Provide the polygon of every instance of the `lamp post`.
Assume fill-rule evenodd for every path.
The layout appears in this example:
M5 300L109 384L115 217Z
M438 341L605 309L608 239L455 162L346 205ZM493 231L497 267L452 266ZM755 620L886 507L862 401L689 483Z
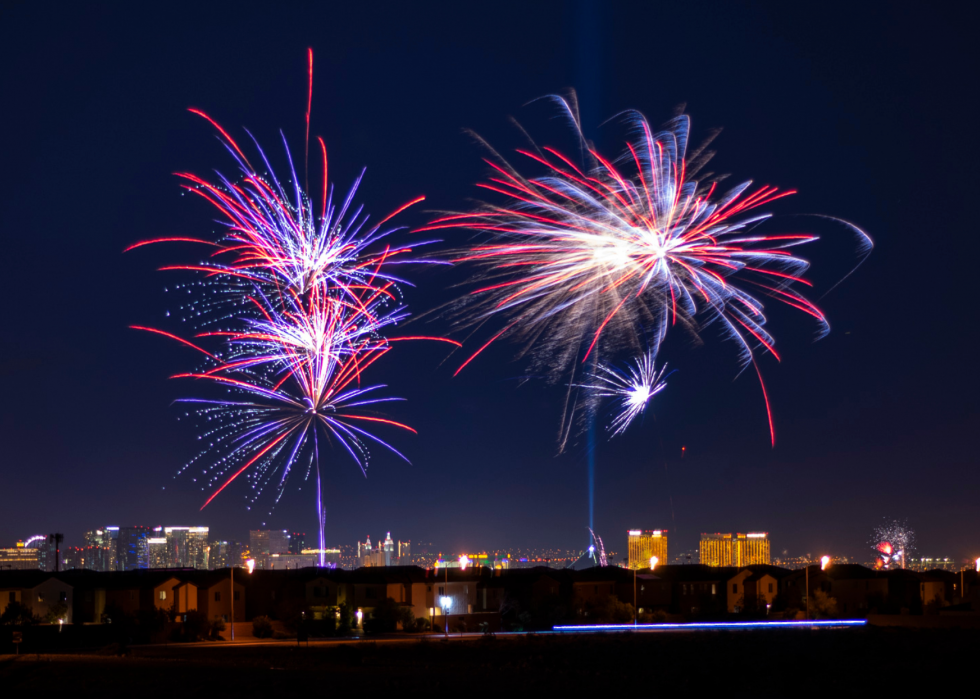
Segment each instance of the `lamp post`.
M230 597L230 608L231 640L235 641L235 635L234 626L235 622L234 607L234 571L235 567L234 564L230 566L230 580L231 584ZM244 562L248 569L248 573L251 574L254 569L255 563L255 559L250 559Z
M445 637L448 641L449 623L449 611L452 605L452 597L444 594L440 599L440 605L443 610L445 619L444 624L444 631Z
M807 563L805 574L805 581L806 611L806 620L809 620L809 604L808 583L809 561Z

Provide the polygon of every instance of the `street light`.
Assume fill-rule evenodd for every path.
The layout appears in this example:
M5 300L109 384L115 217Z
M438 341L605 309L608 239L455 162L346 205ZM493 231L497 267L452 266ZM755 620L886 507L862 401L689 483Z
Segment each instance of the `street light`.
M658 564L659 560L656 556L652 556L650 559L650 570L652 571L654 570L656 565Z
M445 595L440 598L440 605L443 609L445 620L444 624L445 626L445 635L448 640L449 622L449 610L451 609L453 600L451 596ZM448 582L447 584L447 593L448 591Z
M230 579L231 583L230 600L230 610L231 640L235 641L235 635L234 626L235 622L234 607L234 571L235 567L233 564L230 568ZM254 569L255 563L255 559L249 559L245 561L249 573L251 575Z
M821 571L825 570L829 565L831 561L830 556L825 555L820 558L821 566Z
M979 574L980 572L980 558L977 558L975 562L976 564L976 570Z

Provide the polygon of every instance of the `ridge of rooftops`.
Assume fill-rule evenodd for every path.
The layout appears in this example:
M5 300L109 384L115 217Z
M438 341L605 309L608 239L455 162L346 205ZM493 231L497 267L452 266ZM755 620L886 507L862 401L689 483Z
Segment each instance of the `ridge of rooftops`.
M465 569L425 569L415 566L392 566L388 567L365 567L350 571L346 570L314 567L280 570L256 570L249 574L245 568L237 568L235 579L243 585L271 583L275 580L310 580L321 578L347 583L378 584L445 581L448 575L449 582L482 581L493 586L525 583L529 578L549 577L557 582L632 582L635 571L617 566L595 567L579 570L549 568L544 566L521 569L497 570L476 566ZM219 581L229 579L229 568L207 571L188 568L170 568L109 572L70 570L56 573L36 570L0 570L0 589L14 587L34 587L51 578L56 578L76 588L100 588L113 589L156 585L173 578L202 587L209 587ZM749 579L757 579L767 574L778 580L794 575L804 575L804 569L792 570L770 565L754 565L742 567L713 567L701 565L662 565L653 571L642 569L636 571L636 577L649 580L656 579L672 582L708 582L729 580L745 570L751 571ZM853 579L900 578L934 581L958 578L960 573L938 570L921 573L908 570L877 571L857 564L836 564L822 571L817 564L809 567L809 576L822 575L832 580ZM972 577L979 575L974 571L966 571Z

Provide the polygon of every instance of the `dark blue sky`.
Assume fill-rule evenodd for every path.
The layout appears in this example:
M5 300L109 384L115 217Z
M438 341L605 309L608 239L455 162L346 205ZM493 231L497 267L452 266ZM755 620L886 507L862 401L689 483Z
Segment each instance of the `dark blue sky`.
M775 551L859 554L881 517L907 518L925 555L980 556L977 451L978 424L973 292L978 245L972 206L976 185L974 16L907 4L815 3L390 3L234 4L217 10L205 3L100 6L7 2L0 9L2 297L0 451L0 544L57 529L78 545L83 530L101 524L207 524L222 538L243 538L255 526L315 529L313 490L291 488L273 515L245 509L243 488L231 488L199 515L205 495L190 478L172 476L197 448L196 434L169 403L192 389L166 378L195 360L173 343L126 329L130 324L165 325L174 279L154 270L164 263L197 260L195 249L157 247L123 255L126 244L158 235L207 235L214 227L206 204L181 195L174 171L232 170L210 127L185 109L199 106L232 130L246 125L274 152L279 127L300 147L305 105L305 49L312 45L316 58L312 129L329 143L332 179L344 186L367 165L361 200L378 216L422 192L429 210L460 209L485 173L482 150L462 130L471 127L504 151L524 143L507 119L515 115L542 142L564 142L564 128L535 97L577 87L587 133L610 153L620 149L622 130L599 122L628 107L661 124L683 103L693 118L694 142L721 126L713 170L801 192L776 206L777 225L815 230L825 239L811 252L819 295L847 270L855 249L842 230L794 213L828 213L869 230L878 247L865 266L821 302L834 330L817 344L805 316L774 309L771 323L785 361L763 363L776 420L777 446L771 450L758 384L749 373L738 378L733 346L708 329L702 347L674 336L663 353L677 372L646 418L621 439L600 444L596 457L596 527L612 549L623 550L627 527L669 528L673 551L695 546L699 531L770 530ZM497 346L455 380L443 349L420 343L391 354L375 376L409 401L391 411L418 429L418 436L393 435L413 466L376 452L368 480L340 453L328 466L328 540L332 545L391 534L451 548L581 546L587 522L586 457L580 448L555 457L560 391L535 382L517 386L524 369L510 345ZM407 300L419 313L450 299L458 272L419 270ZM420 208L402 217L405 225L421 226L429 216Z

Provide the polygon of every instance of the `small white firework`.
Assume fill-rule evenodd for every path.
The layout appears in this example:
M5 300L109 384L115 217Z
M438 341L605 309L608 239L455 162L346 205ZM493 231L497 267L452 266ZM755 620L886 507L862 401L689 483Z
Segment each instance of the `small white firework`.
M649 351L626 366L624 370L619 370L607 365L600 365L592 376L593 384L586 386L594 396L600 398L612 398L619 402L615 416L607 427L613 436L621 434L635 418L643 413L651 398L667 386L663 378L666 364L657 369L654 352Z

